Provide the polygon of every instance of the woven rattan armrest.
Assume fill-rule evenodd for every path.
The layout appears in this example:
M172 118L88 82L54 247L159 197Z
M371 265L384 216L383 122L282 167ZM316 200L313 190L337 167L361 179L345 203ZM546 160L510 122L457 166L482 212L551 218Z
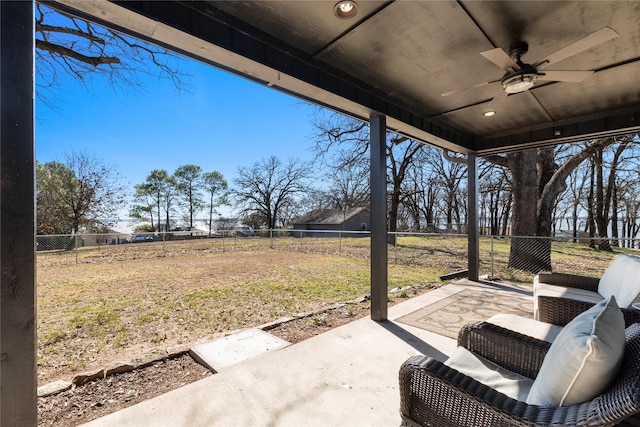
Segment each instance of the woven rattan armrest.
M582 301L566 298L546 296L538 295L538 320L555 325L564 326L576 317L576 316L594 306L596 303ZM625 321L625 326L627 327L635 323L640 323L640 310L632 308L621 308Z
M527 425L510 420L508 415L514 407L518 407L518 402L490 388L434 359L424 356L414 356L406 361L400 368L400 410L404 426L496 426Z
M542 273L538 273L538 282L558 286L577 288L597 292L600 279L593 277L562 273L540 272Z
M458 337L458 345L464 347L473 353L491 361L511 371L530 378L535 379L546 354L550 346L550 343L486 322L476 322L465 325L460 331Z
M626 330L627 342L624 359L619 372L609 390L592 400L584 403L561 407L541 407L512 399L490 388L434 359L424 356L415 356L407 360L400 368L400 390L402 423L406 426L543 426L613 426L630 416L640 412L640 324L634 324Z
M519 426L598 426L615 425L601 420L600 405L594 405L592 401L577 405L555 408L535 406L508 397L453 369L434 359L424 356L414 356L405 362L400 368L400 410L403 426L469 427L488 426L496 427ZM591 421L595 417L595 423L583 421Z

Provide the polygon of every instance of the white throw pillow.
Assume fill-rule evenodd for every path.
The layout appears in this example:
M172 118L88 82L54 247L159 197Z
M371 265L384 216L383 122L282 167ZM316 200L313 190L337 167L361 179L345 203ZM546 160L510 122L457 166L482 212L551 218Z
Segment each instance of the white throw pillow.
M616 376L622 362L625 344L624 319L614 297L610 297L579 315L564 327L552 344L542 364L541 368L526 400L528 404L557 407L581 403L591 400L606 390Z
M629 307L636 297L640 292L640 257L626 254L619 254L613 261L605 271L599 282L598 289L598 293L604 297L614 296L619 307Z

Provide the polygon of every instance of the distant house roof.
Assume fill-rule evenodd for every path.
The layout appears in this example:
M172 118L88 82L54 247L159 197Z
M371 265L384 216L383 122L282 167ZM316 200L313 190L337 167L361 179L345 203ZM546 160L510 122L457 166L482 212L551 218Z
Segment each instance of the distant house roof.
M341 209L324 209L314 210L293 220L293 224L313 224L336 225L342 224L355 217L365 212L369 213L369 209L364 207L357 207L345 211Z

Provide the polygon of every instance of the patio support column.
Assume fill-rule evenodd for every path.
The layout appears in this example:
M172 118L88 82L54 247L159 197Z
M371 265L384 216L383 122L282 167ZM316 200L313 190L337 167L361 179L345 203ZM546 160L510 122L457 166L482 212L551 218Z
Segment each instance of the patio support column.
M477 156L474 154L468 154L467 158L468 172L468 205L467 224L468 246L468 280L478 281L479 276L479 240L478 217L478 196L477 185L478 181L477 164Z
M0 387L0 426L35 426L37 421L36 339L35 270L35 213L34 119L34 1L4 1L0 2L0 96L1 101L0 118Z
M386 175L386 116L373 113L370 117L370 171L371 205L371 266L370 270L371 278L371 318L375 321L386 321L388 305L388 266L387 243L387 206Z

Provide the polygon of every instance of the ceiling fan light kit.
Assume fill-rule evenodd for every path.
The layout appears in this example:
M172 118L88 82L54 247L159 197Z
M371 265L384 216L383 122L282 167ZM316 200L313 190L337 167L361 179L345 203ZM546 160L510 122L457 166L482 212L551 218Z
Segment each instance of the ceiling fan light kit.
M507 75L502 81L502 86L505 91L509 94L514 94L523 92L529 89L534 86L537 80L537 74L533 73L522 73L524 74L512 75Z
M467 87L443 93L442 96L447 96L473 88L501 81L502 90L489 102L489 111L495 112L495 107L504 101L508 95L521 93L529 90L539 81L580 83L591 75L594 71L586 70L569 70L540 72L543 68L596 46L611 39L618 37L618 33L609 27L605 27L531 64L523 63L521 58L528 50L528 43L521 42L515 43L508 54L502 49L496 48L481 52L482 56L507 72L501 79L477 84Z

